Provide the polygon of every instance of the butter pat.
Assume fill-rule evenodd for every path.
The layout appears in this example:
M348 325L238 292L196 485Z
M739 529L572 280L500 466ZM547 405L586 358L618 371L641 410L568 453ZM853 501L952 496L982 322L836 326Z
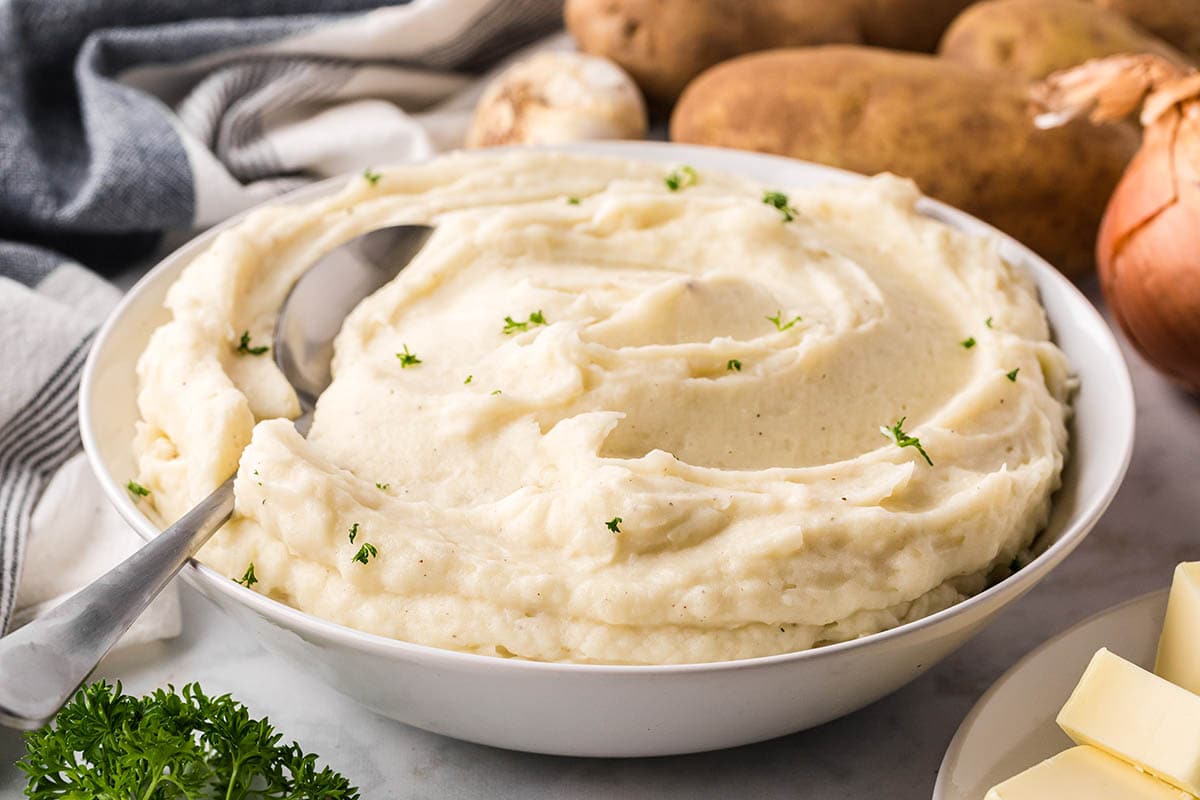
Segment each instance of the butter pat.
M1175 570L1166 614L1157 652L1155 671L1161 677L1196 694L1200 694L1200 562L1180 563Z
M1077 744L1091 745L1131 763L1135 766L1193 794L1200 793L1200 697L1113 654L1102 648L1095 655L1057 719L1058 724Z
M1189 795L1139 771L1131 765L1092 747L1078 746L1065 751L1032 767L992 788L984 800L1182 800Z

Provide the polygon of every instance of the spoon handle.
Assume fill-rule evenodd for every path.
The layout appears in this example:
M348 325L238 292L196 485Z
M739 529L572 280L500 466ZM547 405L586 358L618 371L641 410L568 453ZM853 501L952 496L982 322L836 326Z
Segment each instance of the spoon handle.
M172 525L124 561L38 619L0 639L0 723L13 727L32 729L46 724L81 684L105 654L197 550L232 514L234 503L233 478L229 479Z

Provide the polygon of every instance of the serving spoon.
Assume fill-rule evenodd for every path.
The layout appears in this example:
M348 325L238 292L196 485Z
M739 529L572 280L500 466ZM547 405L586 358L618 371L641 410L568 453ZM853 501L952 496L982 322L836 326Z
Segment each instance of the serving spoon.
M215 531L231 517L234 506L233 476L137 552L44 615L0 640L0 722L11 727L33 729L48 723L132 623ZM434 229L423 225L397 225L370 232L341 245L314 263L290 290L277 319L272 346L274 360L296 392L302 412L294 423L303 436L308 432L317 398L331 381L333 342L347 315L359 302L397 276L424 245Z

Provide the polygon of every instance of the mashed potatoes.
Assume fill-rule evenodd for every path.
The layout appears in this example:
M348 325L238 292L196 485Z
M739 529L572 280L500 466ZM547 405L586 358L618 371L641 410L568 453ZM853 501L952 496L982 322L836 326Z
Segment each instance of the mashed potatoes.
M172 520L237 469L235 516L200 553L203 560L234 579L254 564L255 589L314 615L377 634L455 650L550 661L656 664L743 658L790 651L876 632L945 608L982 589L1044 526L1067 446L1068 365L1053 343L1031 281L999 259L992 245L915 214L913 185L887 176L844 188L789 192L701 170L697 183L671 191L662 166L579 156L533 154L451 158L359 179L328 200L256 211L198 255L169 293L170 321L157 330L139 363L138 477L162 521ZM244 330L251 346L269 344L274 317L290 285L317 257L341 242L385 224L435 223L437 233L407 270L351 313L337 341L333 383L320 399L310 437L304 440L285 418L298 414L297 400L270 357L238 350ZM763 202L764 187L788 192L780 208Z

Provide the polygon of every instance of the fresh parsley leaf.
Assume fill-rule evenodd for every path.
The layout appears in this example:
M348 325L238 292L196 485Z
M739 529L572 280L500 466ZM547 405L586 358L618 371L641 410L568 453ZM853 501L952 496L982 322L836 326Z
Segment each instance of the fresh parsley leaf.
M381 173L374 171L370 168L366 168L363 173L363 178L374 187L382 177Z
M548 324L541 310L530 313L527 321L516 321L510 316L505 316L502 332L506 335L512 335L513 333L526 331L531 326L543 326Z
M70 702L57 714L54 725L23 734L27 752L16 764L29 778L24 794L31 800L72 800L76 798L107 798L129 800L335 800L358 800L359 792L346 778L326 767L318 769L315 755L307 754L296 744L280 745L281 736L266 718L253 720L245 706L228 696L208 697L195 682L177 691L171 686L140 698L124 694L120 682L113 687L102 681L80 688Z
M378 553L377 548L372 544L364 542L358 551L352 558L352 562L358 562L363 564L367 564L370 558L377 557Z
M406 368L410 366L414 366L422 363L422 361L414 354L410 352L406 344L403 344L403 353L395 353L400 362L401 368Z
M880 426L880 431L884 436L890 438L898 447L914 447L920 454L930 467L933 463L920 442L919 438L914 437L903 431L902 427L907 417L901 417L893 427Z
M968 337L968 338L960 342L961 346L966 349L970 349L974 347L977 343L974 337Z
M605 523L605 525L611 533L621 533L620 524L623 522L622 518L618 516L613 518Z
M147 497L152 493L147 488L131 479L127 482L126 487L128 492L136 497Z
M762 202L775 208L781 213L784 222L789 222L793 221L798 213L795 208L790 206L788 196L783 193L775 191L766 191L763 196Z
M348 530L348 536L350 544L354 542L359 532L359 523L355 522Z
M566 202L570 205L579 205L581 201L579 197L567 197Z
M269 346L265 345L253 347L250 346L250 335L248 331L244 331L241 335L240 340L235 352L239 354L246 354L258 356L264 354L269 350Z
M698 182L698 175L693 167L685 165L671 172L664 178L664 182L669 190L674 192L695 184Z
M244 585L248 589L258 582L255 574L255 570L253 562L250 562L242 577L234 582Z
M993 328L993 317L990 316L985 319L985 326L990 329Z
M502 391L499 389L495 389L490 393L492 396L501 395Z
M375 484L376 488L382 491L386 491L390 488L390 483L384 482L376 482Z
M742 362L737 359L730 359L727 363L727 371L741 371L742 367Z
M1006 374L1007 379L1011 382L1016 382L1017 376L1019 372L1019 368L1016 368Z
M473 379L473 375L468 375L464 381L463 382L464 386L465 385L472 383Z
M766 317L766 319L774 324L778 331L786 331L802 320L802 317L798 315L786 322L783 321L781 309L775 315Z

